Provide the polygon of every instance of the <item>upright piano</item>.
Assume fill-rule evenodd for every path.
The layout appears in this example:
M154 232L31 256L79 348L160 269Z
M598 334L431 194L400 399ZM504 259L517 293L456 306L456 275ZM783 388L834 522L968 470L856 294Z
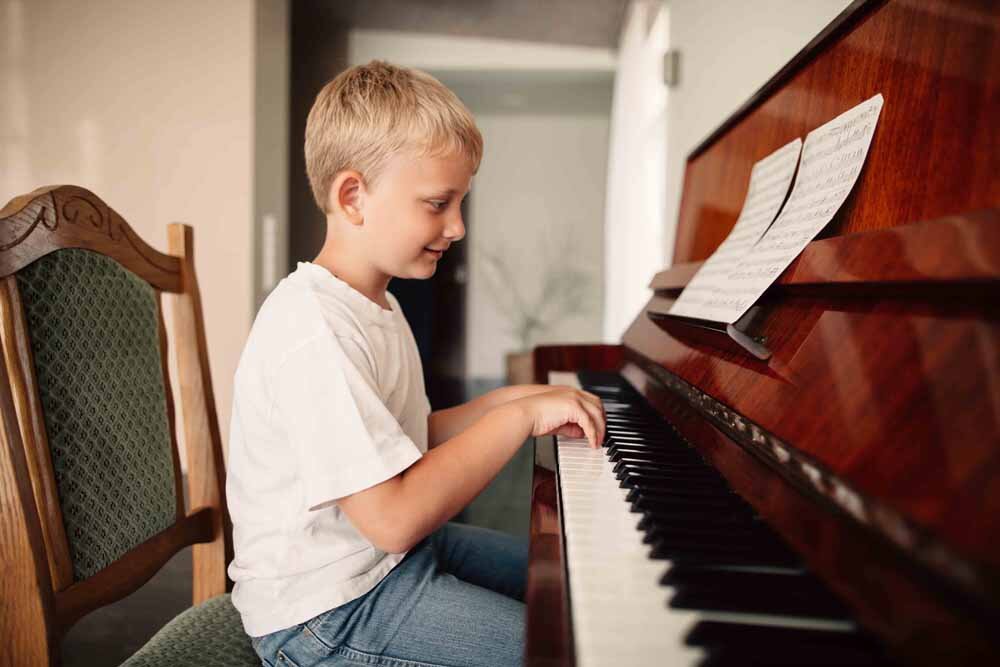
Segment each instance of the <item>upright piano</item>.
M672 266L652 277L650 298L617 345L543 346L534 351L536 381L580 386L605 400L609 435L601 450L564 438L536 438L532 491L526 665L823 664L1000 664L1000 126L1000 3L989 0L870 0L855 2L688 156ZM766 292L742 333L771 351L767 361L748 354L722 332L667 321L661 316L734 225L753 163L879 92L886 100L863 171L846 202L831 222Z

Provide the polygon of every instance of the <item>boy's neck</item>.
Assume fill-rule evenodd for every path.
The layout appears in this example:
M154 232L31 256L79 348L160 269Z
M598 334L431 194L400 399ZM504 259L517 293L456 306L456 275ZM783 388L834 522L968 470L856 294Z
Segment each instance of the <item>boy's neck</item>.
M337 252L335 248L326 244L312 263L322 267L379 306L387 310L392 310L386 296L386 290L392 277L380 272L374 268L359 264L356 260Z

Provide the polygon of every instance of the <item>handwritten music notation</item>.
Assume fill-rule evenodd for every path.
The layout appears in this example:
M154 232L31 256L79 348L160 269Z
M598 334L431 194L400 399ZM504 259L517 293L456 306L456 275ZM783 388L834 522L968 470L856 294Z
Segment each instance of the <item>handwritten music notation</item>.
M751 170L750 181L742 210L731 232L694 276L668 312L672 314L703 319L717 319L711 309L706 308L706 304L713 303L736 287L728 278L743 257L761 237L774 219L786 196L793 177L803 143L801 139L797 138L756 163Z
M787 201L774 222L753 246L743 254L716 289L704 296L703 312L711 316L704 318L727 323L736 322L794 260L805 247L830 221L841 207L855 185L867 156L884 101L882 95L878 94L809 133L804 142L797 176Z

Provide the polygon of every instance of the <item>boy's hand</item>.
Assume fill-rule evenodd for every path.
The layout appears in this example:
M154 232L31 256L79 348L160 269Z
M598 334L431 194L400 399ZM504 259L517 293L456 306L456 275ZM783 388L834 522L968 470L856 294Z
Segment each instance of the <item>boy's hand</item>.
M501 389L500 391L506 392L505 401L517 400L537 394L549 392L560 387L555 385L539 384L521 384L517 385L510 385Z
M530 423L532 436L559 435L578 438L586 437L592 447L600 447L604 440L605 428L605 416L602 402L597 396L574 388L551 386L547 391L527 396L514 401L523 411Z

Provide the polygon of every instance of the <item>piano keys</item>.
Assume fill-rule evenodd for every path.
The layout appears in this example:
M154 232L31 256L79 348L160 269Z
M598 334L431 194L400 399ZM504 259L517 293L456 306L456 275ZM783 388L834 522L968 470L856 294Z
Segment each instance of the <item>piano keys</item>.
M554 374L549 383L579 387L601 396L607 415L607 437L601 451L590 448L585 439L556 438L560 500L562 504L577 665L660 665L729 664L746 664L747 651L766 664L887 664L880 646L857 626L846 609L740 498L729 490L722 478L619 376L610 373Z

